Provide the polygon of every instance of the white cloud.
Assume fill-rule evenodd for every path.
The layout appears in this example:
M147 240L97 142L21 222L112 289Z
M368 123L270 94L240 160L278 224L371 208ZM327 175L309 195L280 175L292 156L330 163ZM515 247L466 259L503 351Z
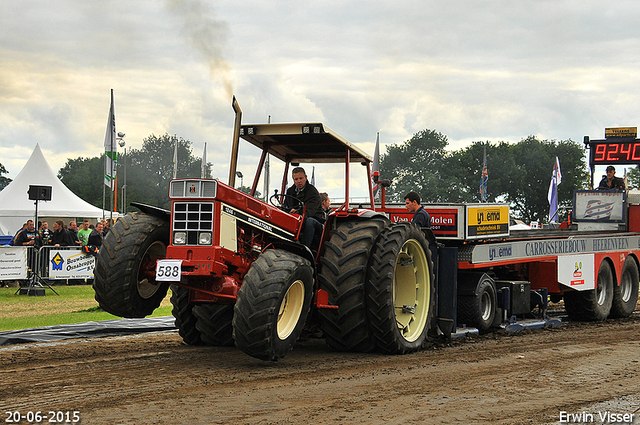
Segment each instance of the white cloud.
M605 126L637 126L636 94L640 89L637 24L640 16L640 4L630 0L608 3L593 1L437 1L399 0L392 3L355 1L268 2L196 1L135 2L115 0L100 3L63 0L4 0L0 5L0 161L14 178L38 142L56 171L67 159L101 154L111 87L115 91L117 130L126 132L127 147L138 148L147 135L167 132L193 141L194 153L200 156L204 141L208 143L208 160L214 163L214 174L226 180L233 121L231 93L238 95L245 122L320 121L372 154L376 132L380 131L381 144L400 143L427 127L448 136L451 148L461 148L474 140L517 141L530 134L549 139L600 137ZM339 199L340 173L316 174ZM249 149L239 165L246 177L252 173L255 156Z

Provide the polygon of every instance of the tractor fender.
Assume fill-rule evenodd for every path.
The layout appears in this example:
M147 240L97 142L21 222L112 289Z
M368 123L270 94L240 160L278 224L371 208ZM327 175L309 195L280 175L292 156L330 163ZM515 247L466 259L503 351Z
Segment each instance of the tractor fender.
M328 222L332 220L338 223L347 220L369 220L373 218L383 218L388 222L387 227L391 225L388 214L378 211L374 211L368 210L364 211L360 210L357 214L353 214L346 216L339 215L333 216L329 216ZM436 236L433 232L430 227L421 227L420 229L429 243L433 256L436 252L435 248L439 245L436 241Z
M271 246L277 249L285 250L300 256L310 261L312 268L313 266L314 277L316 273L316 268L315 259L311 250L306 246L300 243L291 241L282 240L272 241Z
M167 210L157 207L149 205L136 202L131 202L130 205L137 208L142 212L149 215L156 217L165 221L169 223L171 219L171 211Z
M384 218L388 223L387 227L391 225L391 222L388 217L388 214L382 212L370 210L366 210L364 211L360 210L359 213L346 216L330 216L329 220L333 219L334 221L339 222L346 220L354 220L352 219L361 220L368 220L374 218ZM437 246L436 238L435 235L430 227L422 227L421 229L430 246Z
M391 221L389 220L388 215L384 213L371 210L360 210L355 213L350 213L347 215L342 214L330 215L327 220L327 223L333 224L334 223L340 223L349 220L349 221L356 220L369 220L375 218L382 218L387 222L387 226L391 226Z

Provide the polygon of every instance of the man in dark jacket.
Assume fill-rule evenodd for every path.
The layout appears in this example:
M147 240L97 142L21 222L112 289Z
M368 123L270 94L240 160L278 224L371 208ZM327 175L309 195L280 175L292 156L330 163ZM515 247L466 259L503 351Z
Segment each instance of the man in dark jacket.
M64 222L61 220L56 220L53 225L53 233L50 242L50 244L57 247L64 246L74 246L75 244L71 235L68 230L64 228Z
M78 237L78 229L76 221L70 221L69 224L69 228L67 229L71 237L74 242L74 246L81 246L81 242Z
M420 204L420 197L418 193L413 191L406 194L404 198L405 200L405 205L409 212L415 213L411 221L420 227L430 227L430 216L424 208Z
M86 245L93 246L98 247L98 248L102 245L103 235L103 226L101 222L98 222L95 226L95 227L90 234L88 240L88 244Z
M296 214L303 214L301 205L296 200L296 199L302 202L306 208L306 215L300 237L300 242L310 248L315 234L321 234L325 215L322 207L319 193L317 189L308 182L305 170L301 167L295 167L292 171L292 175L294 183L291 187L287 189L283 205L285 211Z
M600 190L626 190L625 183L623 179L615 176L615 168L612 166L608 166L606 169L606 174L601 181L598 188Z

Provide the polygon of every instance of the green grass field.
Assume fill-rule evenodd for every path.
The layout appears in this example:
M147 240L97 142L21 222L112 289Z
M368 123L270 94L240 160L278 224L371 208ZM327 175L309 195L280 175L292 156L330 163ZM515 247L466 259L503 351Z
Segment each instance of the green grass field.
M95 293L91 285L80 285L78 286L52 286L60 295L59 296L46 287L46 296L38 296L16 295L17 288L0 288L0 331L23 329L54 325L78 323L89 321L100 321L120 318L102 310L94 298ZM154 311L152 317L171 315L171 304L169 300L171 292L170 290L159 308Z

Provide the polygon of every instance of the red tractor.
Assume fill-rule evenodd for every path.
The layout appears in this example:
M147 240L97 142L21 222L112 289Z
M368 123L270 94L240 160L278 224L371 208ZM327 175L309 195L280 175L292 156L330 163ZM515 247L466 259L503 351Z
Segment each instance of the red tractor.
M234 97L233 104L236 116L228 186L217 180L199 178L171 180L170 186L171 212L136 203L141 212L129 214L117 221L105 238L97 259L94 287L97 301L103 309L121 317L143 317L153 313L171 286L173 310L179 332L186 343L195 345L236 346L249 355L263 360L277 360L285 355L303 333L314 334L320 329L328 345L336 350L365 352L377 349L390 353L407 353L421 348L430 330L435 328L436 285L431 251L436 252L434 235L409 223L391 224L386 215L374 209L370 156L320 123L242 125L240 109ZM329 215L321 236L309 249L298 241L306 213L292 214L281 210L290 165L307 164L344 163L344 203ZM240 138L262 150L249 195L234 188ZM284 163L284 172L281 188L267 202L254 197L267 155ZM353 164L365 166L370 201L368 205L355 207L349 204L349 183Z

